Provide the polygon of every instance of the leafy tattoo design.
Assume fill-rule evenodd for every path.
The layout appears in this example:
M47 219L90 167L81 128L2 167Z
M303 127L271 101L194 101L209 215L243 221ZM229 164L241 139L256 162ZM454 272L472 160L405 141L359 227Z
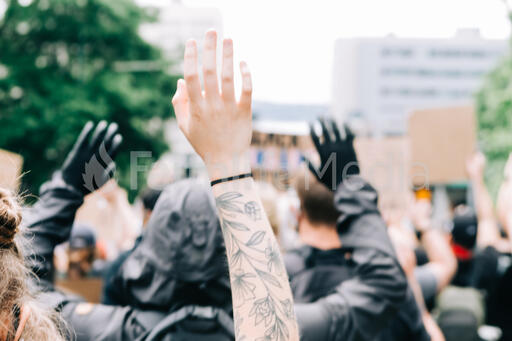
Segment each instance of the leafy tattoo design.
M255 298L254 291L256 286L248 280L253 277L254 279L255 275L248 273L244 273L241 269L237 269L233 274L232 284L233 288L233 293L237 301L240 305L244 303L248 300Z
M265 336L261 338L259 338L255 341L281 341L281 340L285 341L289 339L289 333L288 329L281 319L277 318L276 319L276 320L272 327L266 330L265 332Z
M242 341L246 340L246 336L241 334L240 327L244 320L243 319L243 318L235 313L234 319L235 329L235 339L238 341Z
M280 276L283 272L283 266L280 255L279 250L276 246L269 243L269 244L265 250L265 256L267 260L267 268L269 272L273 272L274 270Z
M242 209L238 207L239 202L235 200L243 196L241 195L243 194L236 192L226 192L221 195L215 199L217 207L222 210L226 213L226 212L230 213L227 215L232 215L232 213L243 213Z
M282 287L279 276L285 275L284 267L280 255L278 246L264 230L251 229L237 218L247 217L252 221L261 219L261 209L256 201L242 202L243 194L236 192L226 192L216 198L217 206L221 213L221 225L225 240L228 260L232 269L231 278L234 300L239 308L251 300L252 305L247 307L249 311L249 315L256 326L262 325L265 329L265 336L256 340L261 341L267 340L278 341L285 341L289 339L290 333L285 321L293 321L294 317L293 306L291 299L284 299L279 294ZM262 284L265 291L256 292L256 283ZM236 325L250 322L240 318Z
M259 325L263 321L265 322L264 326L268 327L270 323L274 321L275 315L275 308L273 304L272 299L268 296L258 300L254 303L252 308L248 316L255 316L255 325Z
M262 216L261 208L260 207L257 202L253 201L248 201L244 206L244 213L254 221L256 221L261 220Z
M293 305L290 299L287 299L280 302L282 306L283 312L284 310L285 316L289 319L293 319L294 317L294 312Z

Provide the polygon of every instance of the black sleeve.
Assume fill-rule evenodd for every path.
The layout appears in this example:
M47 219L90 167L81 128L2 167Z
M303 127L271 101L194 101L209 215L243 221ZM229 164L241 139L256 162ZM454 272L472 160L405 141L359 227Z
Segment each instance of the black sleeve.
M58 311L65 322L65 330L67 330L71 341L119 341L123 340L132 341L142 341L150 332L166 315L156 311L144 311L132 308L133 307L111 306L84 302L81 298L56 291L53 289L39 294L38 301L46 306Z
M353 249L352 259L355 265L355 276L341 284L334 293L314 303L295 306L301 333L301 340L374 340L381 330L386 327L396 315L399 307L406 300L407 280L400 266L386 231L386 226L377 210L377 194L372 187L361 180L360 185L355 192L343 183L338 189L335 195L335 205L341 214L337 224L342 246Z
M24 224L25 234L29 243L28 247L24 249L25 258L28 266L40 280L45 281L52 282L54 270L53 265L53 253L56 246L61 243L69 239L76 212L83 202L83 194L77 190L65 184L61 179L59 173L56 173L51 181L44 184L41 188L39 201L32 207L28 208L24 215Z
M83 202L83 195L79 192L63 183L57 173L51 181L42 186L40 198L36 204L25 212L24 228L30 244L24 250L26 259L31 269L36 275L38 280L34 283L36 288L41 293L37 296L40 303L59 311L66 323L71 335L71 339L76 341L89 340L135 340L144 335L149 329L146 322L152 320L153 312L142 312L129 307L108 306L83 302L81 298L75 296L62 293L54 288L52 283L53 275L53 253L55 246L69 239L76 212Z

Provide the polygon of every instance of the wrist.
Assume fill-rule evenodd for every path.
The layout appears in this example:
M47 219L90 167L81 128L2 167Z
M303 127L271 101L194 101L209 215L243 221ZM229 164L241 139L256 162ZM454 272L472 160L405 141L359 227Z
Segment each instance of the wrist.
M251 169L248 153L239 155L218 157L218 158L205 159L205 164L209 175L210 181L214 181L219 179L231 177L243 174L250 173Z

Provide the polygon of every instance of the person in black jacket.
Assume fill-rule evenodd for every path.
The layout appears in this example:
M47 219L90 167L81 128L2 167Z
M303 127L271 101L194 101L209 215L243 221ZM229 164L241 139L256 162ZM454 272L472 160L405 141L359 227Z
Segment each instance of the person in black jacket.
M101 122L93 134L92 123L86 126L61 170L57 172L51 180L42 186L39 201L25 214L27 235L32 242L26 253L26 261L39 280L36 284L41 292L39 300L59 311L70 327L77 340L136 340L140 341L163 340L179 335L182 339L207 340L232 340L234 336L231 314L230 286L226 284L227 272L223 246L211 196L203 187L187 182L178 184L168 189L154 213L146 241L150 240L150 249L147 242L140 249L148 250L166 246L157 242L166 243L172 255L164 259L152 259L175 277L175 281L163 287L161 268L145 263L145 269L131 269L132 271L145 270L146 276L139 276L140 282L130 283L137 293L137 284L141 284L140 291L149 295L166 293L173 296L172 302L163 310L161 306L109 306L84 302L78 297L63 294L53 287L53 251L55 246L69 239L76 211L81 205L86 194L104 184L110 178L114 158L121 141L116 125ZM92 188L77 175L85 174L87 165L93 157L112 162L96 169ZM169 206L179 193L184 199L173 211ZM153 286L143 287L148 279ZM177 224L181 219L190 224ZM207 304L215 300L217 305ZM192 206L188 209L185 200ZM156 285L158 290L151 291Z
M336 223L341 213L334 207L334 195L328 188L309 173L298 177L296 181L296 188L300 202L300 211L298 219L298 232L304 246L286 253L284 257L290 280L295 302L314 302L329 295L341 283L358 276L357 269L354 259L366 252L370 252L372 247L352 247L344 245L344 238L349 231L338 231ZM389 312L393 317L385 328L375 336L376 340L427 340L428 336L422 322L420 311L409 288L405 299L401 304L399 311L395 314ZM390 241L385 234L376 233L366 237L384 245L389 245ZM385 230L385 226L378 220L374 218L373 225L375 232ZM335 137L332 143L343 144L351 144L350 140ZM327 122L338 137L336 124L332 121ZM323 136L328 136L326 121L322 122ZM336 165L342 169L344 164ZM350 131L346 130L349 139Z

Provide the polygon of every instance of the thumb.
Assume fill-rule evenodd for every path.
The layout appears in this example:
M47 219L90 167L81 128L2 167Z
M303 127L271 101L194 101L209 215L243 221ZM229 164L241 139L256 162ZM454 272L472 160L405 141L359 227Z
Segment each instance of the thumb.
M188 95L185 81L183 79L179 79L177 85L177 89L175 94L173 97L172 102L176 116L178 121L183 120L188 116L187 108L188 100Z

